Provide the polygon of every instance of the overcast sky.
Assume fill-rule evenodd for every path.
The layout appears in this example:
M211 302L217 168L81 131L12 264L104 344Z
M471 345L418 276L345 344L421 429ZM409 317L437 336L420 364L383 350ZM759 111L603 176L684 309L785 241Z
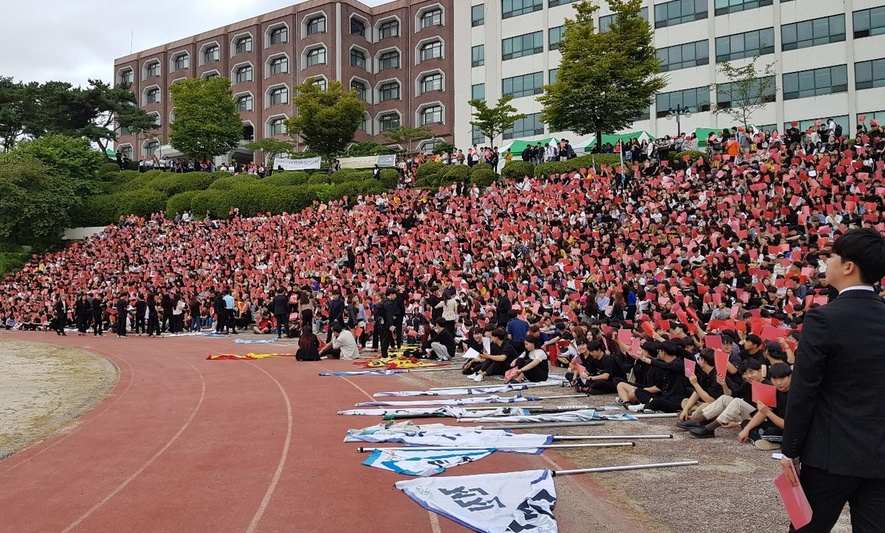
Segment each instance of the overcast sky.
M300 0L163 0L111 2L104 0L37 0L30 2L19 0L5 0L0 12L0 76L11 76L17 80L30 81L61 80L84 86L91 77L111 82L114 58L208 30L300 2ZM387 0L362 0L369 5L379 5Z

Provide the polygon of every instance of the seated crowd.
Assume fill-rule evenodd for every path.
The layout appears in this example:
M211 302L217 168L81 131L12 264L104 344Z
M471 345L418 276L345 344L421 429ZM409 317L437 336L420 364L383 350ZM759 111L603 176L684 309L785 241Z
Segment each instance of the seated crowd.
M8 328L58 330L74 323L82 333L115 327L117 334L196 331L214 326L218 333L251 327L254 332L298 337L306 359L324 356L351 358L370 345L385 354L412 339L418 355L451 360L457 351L472 351L463 371L477 382L497 374L511 380L545 381L553 363L568 367L568 377L577 390L593 394L611 393L634 410L679 412L680 425L698 437L711 437L719 427L743 425L740 439L769 442L783 424L785 397L805 311L833 297L821 282L828 252L837 237L859 227L879 235L885 230L885 137L877 126L850 140L823 126L802 132L792 126L783 136L758 132L716 142L706 156L675 161L633 156L623 167L604 167L512 183L499 182L485 189L452 185L433 192L409 189L315 205L299 213L174 223L160 215L145 219L134 217L95 236L35 259L0 283L0 320ZM773 406L757 399L759 384L775 388ZM326 330L325 348L314 333ZM870 281L881 291L881 277Z

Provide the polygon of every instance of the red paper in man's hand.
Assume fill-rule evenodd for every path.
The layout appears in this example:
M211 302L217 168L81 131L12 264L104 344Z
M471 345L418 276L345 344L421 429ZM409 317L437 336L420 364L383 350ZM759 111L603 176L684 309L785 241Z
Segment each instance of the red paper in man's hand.
M801 485L793 486L787 478L785 474L781 473L774 481L792 525L796 529L800 529L810 523L812 518L812 510L803 489Z
M630 346L632 344L633 336L631 331L627 329L620 329L618 332L618 341L626 346Z
M723 345L721 337L717 335L708 335L704 337L705 347L711 349L722 349Z
M777 404L776 388L772 385L764 384L765 383L750 382L752 398L755 401L760 401L769 407L775 408Z
M789 329L782 328L778 328L773 326L765 326L762 330L760 337L766 341L777 341L783 338L788 337L790 333Z
M715 350L714 356L715 360L715 365L717 376L724 378L727 372L728 359L728 355L725 351L721 350Z
M695 375L696 364L698 364L693 360L685 357L684 362L684 371L686 378L688 378Z
M654 328L650 322L646 321L641 323L641 327L644 334L650 337L653 337L655 333Z

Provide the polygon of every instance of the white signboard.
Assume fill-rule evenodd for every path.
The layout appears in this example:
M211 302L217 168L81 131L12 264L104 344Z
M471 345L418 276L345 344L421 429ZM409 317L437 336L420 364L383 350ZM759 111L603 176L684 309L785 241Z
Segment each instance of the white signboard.
M285 170L289 171L293 170L305 170L320 169L321 165L321 157L316 157L299 159L277 156L274 161L273 169L277 169L281 167Z
M339 159L341 169L348 168L354 169L373 168L376 164L380 167L394 167L396 163L396 154L391 154L389 155L384 155L357 157L343 158Z

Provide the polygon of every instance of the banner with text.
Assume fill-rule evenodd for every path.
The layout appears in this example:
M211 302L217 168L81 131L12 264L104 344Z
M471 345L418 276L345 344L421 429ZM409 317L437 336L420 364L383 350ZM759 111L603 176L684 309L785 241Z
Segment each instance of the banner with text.
M274 169L282 168L282 169L287 171L302 170L315 170L321 168L321 156L299 159L277 156L274 161Z
M396 164L396 154L390 154L388 155L382 155L358 157L342 158L339 159L340 166L343 170L345 168L356 169L372 168L377 164L380 168L389 167L394 167Z

